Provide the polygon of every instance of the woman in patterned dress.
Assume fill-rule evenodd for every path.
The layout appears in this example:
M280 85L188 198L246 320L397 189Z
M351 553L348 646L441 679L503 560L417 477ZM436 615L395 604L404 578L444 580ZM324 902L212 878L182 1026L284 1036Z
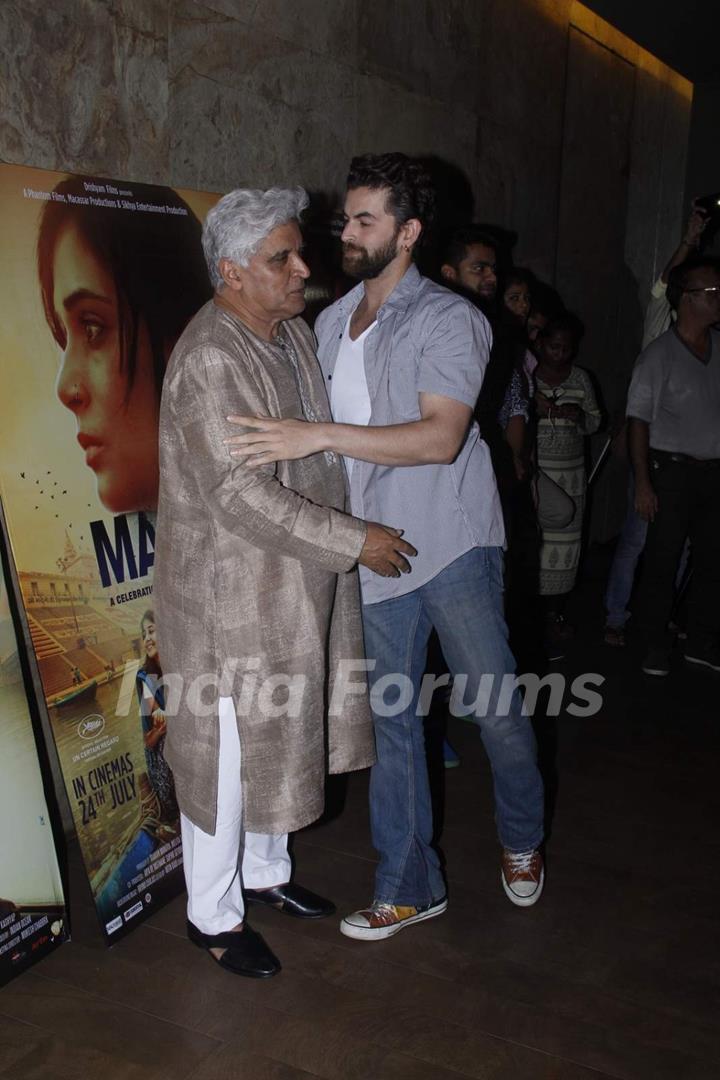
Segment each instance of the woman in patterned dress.
M543 531L540 558L540 595L546 598L547 630L550 637L563 637L565 633L564 618L565 600L575 584L580 554L586 491L585 456L585 438L597 430L601 422L601 414L590 377L586 371L573 363L581 332L580 323L572 316L566 314L550 320L540 332L537 342L538 366L536 370L537 454L538 466L574 500L576 509L570 524L561 529Z

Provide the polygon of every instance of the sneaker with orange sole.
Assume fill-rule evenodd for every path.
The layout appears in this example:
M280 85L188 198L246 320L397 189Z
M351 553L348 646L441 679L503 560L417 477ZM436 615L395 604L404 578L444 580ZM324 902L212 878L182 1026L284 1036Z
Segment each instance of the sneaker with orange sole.
M381 940L394 935L406 927L442 914L447 908L447 897L421 907L415 906L401 906L385 903L375 900L368 909L359 910L341 919L340 930L346 936L359 940Z
M614 626L606 625L604 631L604 642L608 645L617 648L623 648L626 644L624 627L620 626Z

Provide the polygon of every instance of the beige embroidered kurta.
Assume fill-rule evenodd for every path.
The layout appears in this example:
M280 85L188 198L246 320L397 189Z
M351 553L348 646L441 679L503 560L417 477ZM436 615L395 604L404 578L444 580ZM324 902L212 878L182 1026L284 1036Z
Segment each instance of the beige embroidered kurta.
M279 835L303 827L323 813L325 773L361 769L374 761L374 747L366 694L349 693L344 708L325 722L338 660L362 660L363 654L356 561L365 539L365 524L345 513L345 479L340 461L322 454L252 470L231 455L222 440L240 430L226 421L233 414L303 418L300 390L286 351L255 336L236 316L210 302L199 311L175 346L165 377L160 415L160 486L156 538L154 596L160 661L165 675L179 673L183 687L176 714L169 716L165 754L174 774L178 802L183 813L208 834L215 832L218 764L217 692L234 697L242 751L243 825L249 831ZM282 324L281 330L294 346L306 401L319 421L331 418L309 328L300 318ZM290 693L280 685L271 696L272 678L297 677ZM209 684L198 701L203 679Z

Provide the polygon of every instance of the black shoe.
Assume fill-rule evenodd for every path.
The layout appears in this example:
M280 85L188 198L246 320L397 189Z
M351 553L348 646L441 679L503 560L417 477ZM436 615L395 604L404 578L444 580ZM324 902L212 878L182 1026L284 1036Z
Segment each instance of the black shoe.
M646 653L641 666L644 673L652 676L663 677L668 675L670 670L670 663L671 651L669 647L663 646L650 646Z
M573 638L575 633L574 628L567 623L562 615L550 612L546 618L544 636L544 646L548 661L552 662L564 659L567 651L567 645Z
M214 935L204 934L188 920L187 931L190 941L202 949L222 948L226 949L219 958L210 953L213 959L222 967L236 974L254 978L269 978L281 971L281 963L268 947L261 935L250 928L246 923L241 931L231 931Z
M294 883L290 883L261 890L245 889L244 894L247 901L273 907L277 910L294 917L308 919L317 919L326 917L335 913L336 907L332 902Z
M685 648L684 657L687 662L694 665L703 666L720 673L720 648L714 643L701 644L688 642Z

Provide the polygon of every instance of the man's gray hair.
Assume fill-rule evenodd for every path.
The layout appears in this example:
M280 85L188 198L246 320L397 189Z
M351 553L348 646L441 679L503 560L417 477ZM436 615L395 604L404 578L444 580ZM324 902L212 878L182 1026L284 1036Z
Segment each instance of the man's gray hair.
M299 187L288 189L274 187L266 191L255 189L237 189L224 196L207 214L202 233L202 244L212 285L216 290L224 283L218 268L219 261L226 257L242 267L246 267L264 239L278 226L299 218L310 202L304 188Z

